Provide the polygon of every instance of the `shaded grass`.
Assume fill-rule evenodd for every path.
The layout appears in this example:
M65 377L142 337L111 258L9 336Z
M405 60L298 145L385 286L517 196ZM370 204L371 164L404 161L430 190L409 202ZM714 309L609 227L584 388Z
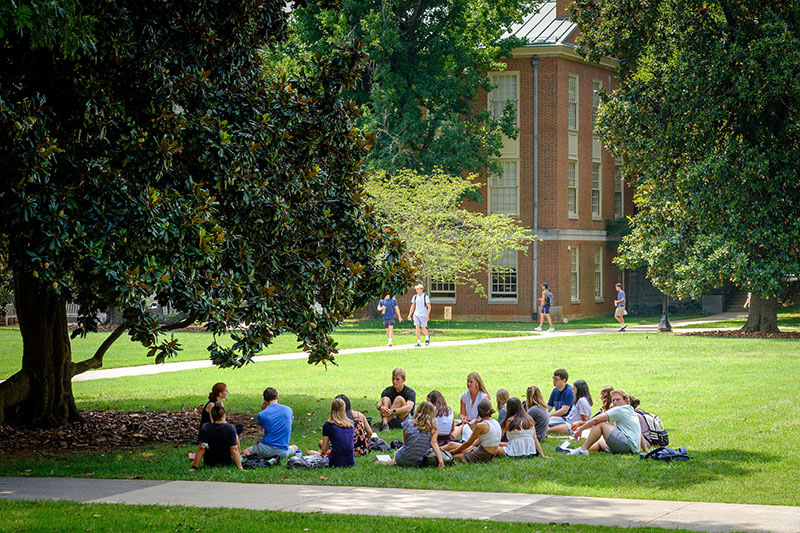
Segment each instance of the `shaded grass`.
M445 471L392 468L372 464L372 457L358 458L356 468L326 470L322 481L319 472L295 472L282 467L243 472L226 469L201 469L196 475L187 473L189 446L152 448L134 451L0 459L1 475L76 476L159 479L200 479L251 482L325 484L584 495L588 496L800 505L800 488L794 476L800 467L800 453L785 440L800 431L800 407L797 394L797 366L800 361L800 341L786 340L705 338L631 333L516 341L498 344L343 355L327 371L296 360L262 363L232 372L213 368L158 375L74 383L74 390L80 409L175 410L200 405L214 381L226 381L231 394L225 405L229 412L256 414L265 386L277 387L282 402L292 407L295 413L292 441L306 448L315 447L334 395L348 393L354 407L373 417L375 401L397 365L407 370L408 384L418 392L418 399L435 387L457 411L467 372L479 370L492 396L500 386L523 398L527 385L536 384L548 395L554 368L568 368L571 380L585 379L595 395L601 386L612 384L642 399L642 407L660 416L668 428L672 446L686 446L693 460L678 464L642 461L638 457L595 454L588 458L567 456L553 451L561 439L547 439L543 444L548 459L499 459L488 465L457 465ZM381 435L388 441L401 436L399 431Z
M795 328L800 327L800 304L795 303L778 309L778 325L779 329L788 328ZM724 328L742 328L746 322L746 318L731 320L718 322L700 323L684 326L680 326L674 329L703 327Z
M447 532L459 530L478 530L490 532L514 532L531 531L532 526L528 524L470 520L382 517L334 514L299 513L267 511L196 508L173 506L133 506L118 504L81 504L61 502L0 501L0 513L3 517L0 531L205 531L209 532L228 531L272 531L276 532L319 531L369 531L373 533L394 533L398 531ZM621 528L583 525L537 524L534 530L542 532L578 532L605 533L628 531L633 533L656 532L677 532L682 530L651 528Z

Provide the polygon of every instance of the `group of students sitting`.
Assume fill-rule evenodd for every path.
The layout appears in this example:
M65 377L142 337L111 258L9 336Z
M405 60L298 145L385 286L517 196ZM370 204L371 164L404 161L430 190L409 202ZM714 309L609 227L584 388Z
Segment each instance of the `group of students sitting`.
M649 449L648 426L643 417L634 410L640 402L622 390L605 387L600 390L602 409L592 417L591 410L593 403L587 382L580 380L569 386L567 370L557 369L553 375L554 388L546 404L540 389L534 385L527 387L525 402L511 395L503 388L496 393L497 417L485 385L477 371L467 375L467 390L460 396L460 411L458 419L439 390L430 391L425 400L417 405L415 391L406 385L406 372L400 367L392 372L392 385L384 390L376 406L380 420L374 429L382 431L401 427L403 431L403 444L390 459L377 462L402 466L421 466L424 458L432 451L440 468L445 466L442 451L448 452L454 460L469 463L486 463L497 457L527 458L535 456L544 457L540 442L549 434L569 435L576 441L584 440L580 447L569 451L573 455L588 455L590 451L603 450L613 453L635 453ZM298 447L289 444L293 414L289 407L278 404L276 390L269 388L264 391L264 403L257 419L258 426L264 430L264 438L240 454L238 437L243 427L214 428L226 422L222 401L228 393L225 383L215 384L203 412L198 448L192 468L196 469L204 455L206 464L233 464L242 469L241 456L253 454L265 457L294 455ZM332 401L329 419L323 424L319 450L306 450L308 455L327 455L329 466L353 466L356 456L370 454L370 440L376 437L365 414L351 409L348 397L340 394ZM210 456L208 449L217 450Z

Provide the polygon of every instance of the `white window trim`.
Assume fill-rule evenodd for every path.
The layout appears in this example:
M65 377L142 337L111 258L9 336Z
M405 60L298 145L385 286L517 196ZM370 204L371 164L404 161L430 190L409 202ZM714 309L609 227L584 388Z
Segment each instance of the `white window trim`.
M617 171L619 170L621 178L622 174L622 165L618 160L615 164L614 183L614 193L616 199L616 188L618 181L620 184L620 212L618 217L615 204L615 218L622 218L625 216L624 201L625 197L624 192L624 182L618 179Z
M599 273L600 277L599 284L599 296L597 291L598 287L595 287L595 302L600 303L604 302L604 294L603 287L604 277L603 273L604 255L603 245L599 245L595 247L595 276ZM598 250L600 256L599 267L598 271L597 256Z
M603 200L602 191L602 180L603 176L602 167L602 163L594 161L592 165L592 174L594 173L594 165L598 165L598 207L598 211L599 212L595 213L592 206L592 220L597 221L602 221L603 210L602 205ZM592 175L592 194L595 191L594 186L594 175Z
M580 185L579 174L580 176L579 167L579 163L577 159L570 158L568 161L567 183L568 187L567 203L568 213L568 219L572 219L576 220L579 219L579 206L580 190L579 183ZM575 163L575 212L570 212L569 209L569 163Z
M437 297L433 296L433 282L432 278L428 277L426 281L426 285L428 288L428 292L429 298L431 303L444 304L455 304L457 296L457 288L458 286L455 280L453 280L454 290L456 296L452 297Z
M492 284L493 269L490 263L488 271L488 287L489 293L488 304L501 304L516 305L518 302L520 286L519 285L519 259L517 251L513 251L513 256L515 261L516 285L516 295L513 297L506 297L496 296L492 291Z
M567 93L568 99L568 131L578 131L580 124L579 115L580 111L580 100L579 96L580 92L580 80L578 74L569 74L568 79L568 89ZM575 128L570 127L569 122L569 106L572 102L569 101L569 83L573 78L575 81Z
M571 262L570 269L570 280L571 284L570 291L570 300L571 304L581 304L580 295L580 247L576 245L573 245L569 247L571 255L570 262ZM572 255L575 255L575 268L576 286L575 284L576 294L572 295L572 277L573 273L572 268Z
M599 92L603 87L602 81L597 79L593 79L592 82L592 132L594 133L596 126L596 117L600 102L599 99ZM597 95L597 106L595 106L595 95ZM597 87L597 90L594 88Z
M520 71L504 71L500 72L489 72L488 76L494 85L494 78L499 77L515 77L516 93L516 126L520 128ZM487 109L492 116L492 97L491 95L493 91L489 91L487 94Z
M491 183L492 178L489 176L487 185L488 193L488 203L487 210L488 214L496 214L505 215L514 218L520 218L520 159L516 158L507 158L498 160L502 170L502 163L516 163L517 178L516 179L516 211L513 213L494 213L492 210L493 203L492 192L494 188Z

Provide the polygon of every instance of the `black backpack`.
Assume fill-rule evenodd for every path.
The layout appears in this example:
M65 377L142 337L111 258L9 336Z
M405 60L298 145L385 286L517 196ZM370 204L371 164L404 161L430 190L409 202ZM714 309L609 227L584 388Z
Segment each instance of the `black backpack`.
M646 454L641 454L640 459L652 459L670 462L674 460L683 461L689 460L690 458L685 447L679 447L678 449L674 449L665 447L660 447L650 451Z

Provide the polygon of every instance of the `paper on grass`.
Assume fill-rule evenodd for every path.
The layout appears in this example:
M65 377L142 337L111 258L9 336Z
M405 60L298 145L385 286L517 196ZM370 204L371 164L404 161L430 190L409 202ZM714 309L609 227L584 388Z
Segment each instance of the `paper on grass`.
M391 455L379 454L377 455L376 456L376 460L379 461L391 461Z

